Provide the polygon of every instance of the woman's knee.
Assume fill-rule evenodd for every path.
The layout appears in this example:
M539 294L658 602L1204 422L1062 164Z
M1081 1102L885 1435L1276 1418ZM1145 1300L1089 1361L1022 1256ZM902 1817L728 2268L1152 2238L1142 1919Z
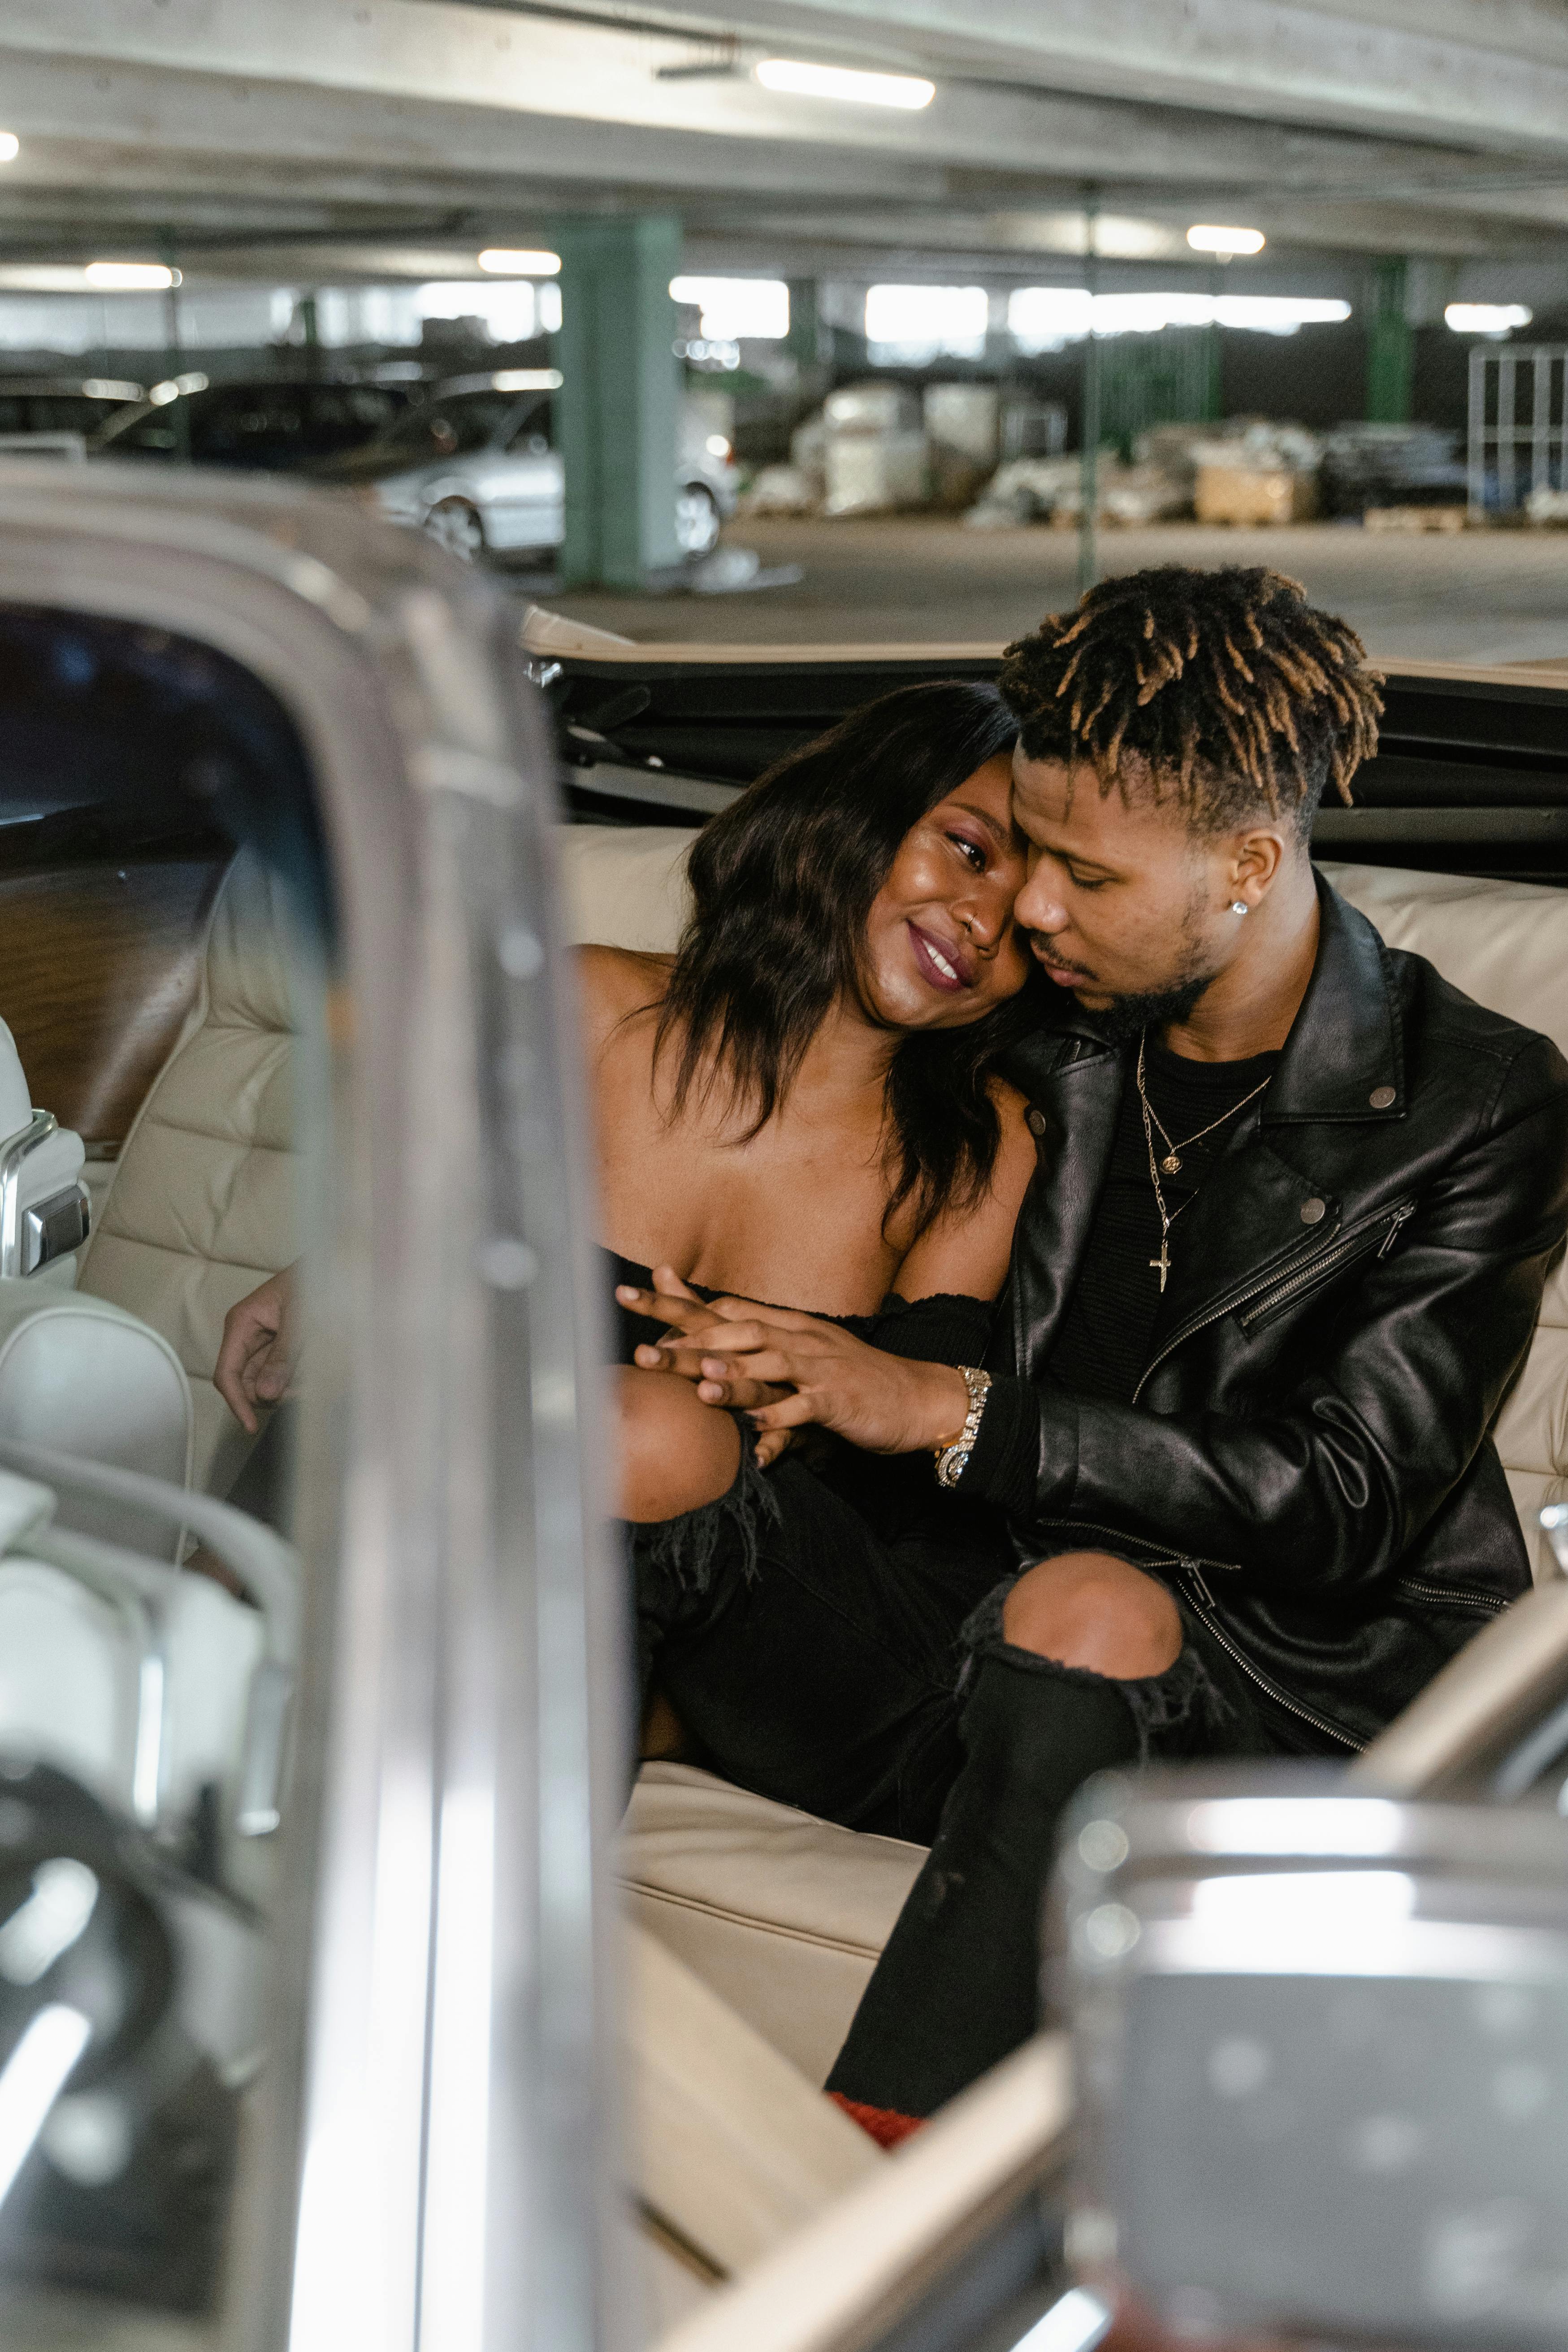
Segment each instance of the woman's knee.
M1165 1586L1115 1555L1088 1550L1064 1555L1035 1565L1017 1580L1004 1606L1003 1629L1007 1642L1059 1664L1123 1680L1142 1679L1166 1672L1179 1657L1184 1637L1180 1613Z
M689 1382L672 1374L623 1367L616 1375L613 1399L616 1426L620 1517L640 1524L668 1520L722 1496L733 1482L740 1460L740 1434L731 1416L700 1402Z

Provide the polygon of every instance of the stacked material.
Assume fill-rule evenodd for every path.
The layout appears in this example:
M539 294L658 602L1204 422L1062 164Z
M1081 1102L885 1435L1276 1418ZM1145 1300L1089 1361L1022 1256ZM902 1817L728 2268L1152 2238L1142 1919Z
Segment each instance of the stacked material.
M1227 435L1194 442L1187 453L1194 472L1193 508L1199 522L1245 527L1297 522L1311 519L1318 511L1318 467L1321 448L1317 437L1298 425L1255 422Z
M963 518L970 528L994 529L1044 521L1060 529L1076 528L1082 510L1081 459L1077 454L1051 458L1019 458L1000 466L979 501ZM1096 477L1097 513L1106 524L1131 527L1179 518L1190 512L1190 490L1176 470L1152 462L1129 466L1121 463L1113 447L1100 452Z
M1426 534L1455 534L1466 530L1468 520L1468 509L1464 505L1368 507L1363 515L1364 529L1374 531Z
M1531 490L1524 501L1524 511L1527 523L1535 528L1568 528L1568 488L1553 488L1543 486Z
M1324 512L1333 517L1367 516L1371 510L1423 506L1453 507L1463 503L1467 495L1467 475L1457 432L1428 425L1351 423L1336 427L1323 441L1321 477Z
M999 449L1000 405L998 388L993 383L959 382L929 385L923 394L922 409L931 495L937 505L952 510L970 504L995 469Z
M929 485L926 437L913 392L900 383L872 381L836 390L824 404L825 513L836 517L887 511L928 503Z

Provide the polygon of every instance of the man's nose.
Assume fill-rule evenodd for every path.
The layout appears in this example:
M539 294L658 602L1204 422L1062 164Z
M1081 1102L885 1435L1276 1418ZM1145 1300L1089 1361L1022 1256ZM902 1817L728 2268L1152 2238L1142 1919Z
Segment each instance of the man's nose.
M1051 878L1043 865L1030 876L1018 894L1014 906L1014 918L1026 929L1050 934L1067 929L1068 918L1065 907L1051 887Z

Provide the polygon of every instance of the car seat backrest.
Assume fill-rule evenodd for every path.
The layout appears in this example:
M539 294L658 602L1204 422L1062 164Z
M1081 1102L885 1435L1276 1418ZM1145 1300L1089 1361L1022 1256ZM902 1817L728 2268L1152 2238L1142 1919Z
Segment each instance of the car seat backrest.
M1568 892L1540 886L1367 866L1325 865L1322 869L1347 899L1371 919L1390 947L1423 955L1450 982L1487 1007L1548 1035L1568 1055ZM685 829L562 827L559 852L565 893L563 930L567 939L664 950L674 949L689 908L684 861L695 833ZM1556 1573L1540 1541L1537 1515L1542 1504L1568 1494L1568 1267L1561 1264L1549 1282L1528 1360L1500 1417L1495 1435L1532 1562L1541 1576Z
M226 1493L249 1444L211 1383L225 1317L230 1306L296 1255L296 1152L292 1112L293 1042L299 1028L290 992L290 929L279 886L259 861L244 852L233 862L214 906L198 1002L131 1129L83 1262L78 1286L137 1315L169 1340L191 1381L195 1415L193 1484Z
M1389 947L1425 956L1447 981L1487 1008L1548 1035L1568 1055L1568 892L1537 885L1370 866L1324 865L1323 870L1346 898L1372 920ZM1540 1533L1538 1515L1542 1504L1562 1498L1568 1472L1568 1267L1561 1262L1548 1282L1527 1362L1503 1408L1494 1434L1535 1571L1541 1579L1558 1573Z

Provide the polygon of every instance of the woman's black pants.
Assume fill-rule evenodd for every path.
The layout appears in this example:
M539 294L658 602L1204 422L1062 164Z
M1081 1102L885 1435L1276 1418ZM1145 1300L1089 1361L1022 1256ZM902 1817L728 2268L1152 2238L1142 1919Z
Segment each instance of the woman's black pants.
M931 1848L857 2013L827 2087L868 2105L924 2116L1026 2039L1038 2024L1039 1910L1063 1806L1093 1771L1149 1757L1277 1753L1289 1745L1286 1729L1262 1715L1235 1661L1178 1596L1187 1639L1174 1666L1157 1679L1123 1683L1057 1664L1005 1640L1001 1605L1017 1568L1000 1526L980 1508L936 1490L924 1460L880 1464L840 1451L815 1468L788 1455L761 1480L748 1463L730 1496L685 1522L629 1529L644 1691L656 1679L713 1769L743 1787L838 1823L924 1843Z

